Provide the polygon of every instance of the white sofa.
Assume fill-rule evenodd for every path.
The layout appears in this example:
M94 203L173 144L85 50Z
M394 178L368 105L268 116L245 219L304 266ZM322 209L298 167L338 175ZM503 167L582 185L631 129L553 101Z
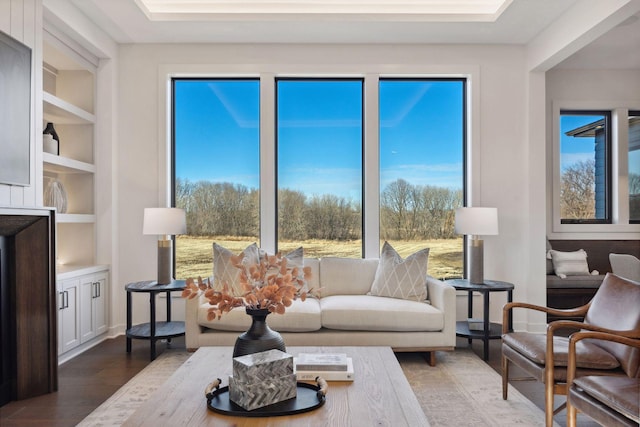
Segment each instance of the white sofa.
M286 345L297 346L313 345L322 346L390 346L395 351L422 351L430 353L429 364L435 364L435 350L454 350L456 340L455 327L456 321L455 292L454 288L437 279L427 276L424 283L427 288L427 301L423 302L367 295L374 280L379 259L354 259L330 257L321 259L305 258L304 265L311 267L312 277L308 286L321 289L321 297L295 301L286 311L284 315L272 314L267 317L267 325L281 334ZM212 321L207 321L207 310L210 306L203 297L186 300L186 347L191 350L204 346L233 346L238 335L250 328L251 318L241 306Z

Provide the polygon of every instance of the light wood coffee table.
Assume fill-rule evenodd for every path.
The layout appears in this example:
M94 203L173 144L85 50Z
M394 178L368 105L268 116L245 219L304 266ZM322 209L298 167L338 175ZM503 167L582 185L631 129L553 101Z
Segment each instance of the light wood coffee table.
M228 377L232 371L232 347L202 347L196 352L125 422L124 426L261 426L354 426L429 426L428 422L395 356L389 347L287 347L287 352L295 356L301 352L345 353L354 360L355 382L330 382L325 405L310 412L289 416L267 417L256 418L228 416L213 412L207 408L204 391L208 383L217 378L221 378L224 386L228 384Z

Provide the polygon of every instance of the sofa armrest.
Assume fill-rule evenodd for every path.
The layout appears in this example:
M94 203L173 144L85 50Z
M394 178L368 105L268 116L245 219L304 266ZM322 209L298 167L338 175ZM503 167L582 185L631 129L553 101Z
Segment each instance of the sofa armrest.
M196 297L191 299L187 298L185 304L185 343L187 349L196 349L200 347L199 342L199 336L202 332L202 328L198 323L197 319L198 313L198 308L203 302L202 294Z
M427 282L428 298L433 306L444 312L444 325L443 332L446 334L451 336L453 341L451 345L455 345L456 311L456 292L453 286L447 284L431 276L427 276Z

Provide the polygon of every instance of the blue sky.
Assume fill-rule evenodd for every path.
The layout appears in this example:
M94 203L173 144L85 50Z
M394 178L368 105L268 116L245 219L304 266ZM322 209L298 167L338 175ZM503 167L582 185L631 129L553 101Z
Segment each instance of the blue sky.
M278 183L280 187L294 189L309 195L335 194L360 203L361 192L363 96L361 79L353 80L279 80L277 105L278 131ZM380 84L380 146L381 188L400 177L415 185L431 185L462 189L462 83L458 81L429 81L383 80ZM238 183L257 189L259 180L259 82L255 80L181 80L176 82L176 176L193 181L203 180Z

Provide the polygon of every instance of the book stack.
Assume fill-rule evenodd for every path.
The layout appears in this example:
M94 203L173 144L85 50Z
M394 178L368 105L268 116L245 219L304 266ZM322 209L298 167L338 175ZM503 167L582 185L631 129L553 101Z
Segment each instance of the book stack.
M294 360L295 372L297 380L306 381L314 381L317 377L321 377L327 381L354 381L354 371L352 358L343 353L301 353Z

